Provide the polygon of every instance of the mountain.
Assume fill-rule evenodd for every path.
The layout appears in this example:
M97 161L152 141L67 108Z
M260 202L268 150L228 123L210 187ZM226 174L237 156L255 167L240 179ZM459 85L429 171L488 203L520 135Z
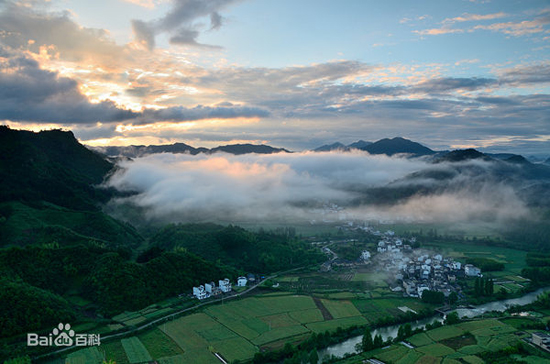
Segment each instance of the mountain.
M474 149L470 148L470 149L459 150L455 150L439 156L435 158L434 162L438 163L445 162L459 162L469 160L479 159L486 160L493 160L490 157Z
M371 154L384 154L390 156L397 154L408 154L414 156L418 156L431 155L435 153L434 151L416 142L400 137L396 137L392 139L383 139L366 146L358 149L366 151Z
M105 202L112 197L112 191L92 187L101 184L105 176L112 170L114 166L98 154L82 146L70 131L53 130L36 133L28 131L13 130L5 126L0 126L0 179L3 185L0 191L0 202L17 200L25 202L38 201L45 201L63 207L80 210L96 210L98 202Z
M359 140L359 141L349 144L347 147L351 149L359 149L364 148L372 144L372 142L365 141L363 140Z
M114 166L100 155L81 145L70 131L53 130L36 133L28 131L13 130L7 127L0 127L0 178L2 185L0 192L0 246L58 242L62 244L71 244L92 240L111 246L131 246L139 244L143 240L133 228L108 216L101 211L101 206L119 193L115 191L98 187L112 170Z
M237 155L250 153L269 154L283 152L289 152L282 148L276 148L266 145L240 144L226 145L210 149L201 147L195 148L184 143L174 143L176 144L164 145L115 146L103 147L90 147L91 149L110 157L120 157L135 158L158 153L175 153L173 154L186 153L196 155L200 153L210 153L223 152Z
M281 148L276 148L266 145L240 144L235 144L231 145L228 145L216 147L209 150L208 153L212 154L219 152L223 152L231 154L238 155L253 153L260 154L269 154L278 153L282 152L289 153L289 151L285 149Z
M209 150L205 148L195 148L184 143L176 143L169 145L152 145L146 146L142 145L136 146L115 146L92 148L108 156L113 157L123 156L130 158L136 158L150 154L161 153L172 153L176 154L181 153L187 153L195 155Z
M343 144L339 142L336 142L332 144L327 144L317 148L312 151L318 152L322 152L338 150L347 151L349 150L349 148Z

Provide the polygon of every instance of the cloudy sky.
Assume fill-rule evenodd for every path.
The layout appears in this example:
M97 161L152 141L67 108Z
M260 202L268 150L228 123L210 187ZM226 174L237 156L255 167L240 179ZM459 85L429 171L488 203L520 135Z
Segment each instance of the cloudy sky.
M544 155L550 154L550 2L546 0L455 0L451 1L289 0L30 0L20 1L0 0L0 122L14 127L36 130L53 127L71 129L82 142L92 145L161 144L179 142L208 147L231 143L265 143L298 151L337 141L348 143L361 139L372 141L387 137L404 136L436 149L470 147Z

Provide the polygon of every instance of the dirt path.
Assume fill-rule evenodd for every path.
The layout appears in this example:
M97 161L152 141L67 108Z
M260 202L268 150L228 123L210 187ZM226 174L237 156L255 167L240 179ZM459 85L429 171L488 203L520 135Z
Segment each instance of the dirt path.
M333 318L333 316L331 314L323 304L319 298L315 297L313 297L313 299L317 307L321 312L325 321L334 319Z

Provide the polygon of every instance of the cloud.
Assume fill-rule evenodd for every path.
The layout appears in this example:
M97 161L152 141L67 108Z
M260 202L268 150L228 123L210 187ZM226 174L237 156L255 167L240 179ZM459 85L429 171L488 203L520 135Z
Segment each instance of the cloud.
M428 93L437 92L447 92L460 89L465 90L474 90L494 86L499 82L495 79L483 78L470 77L472 78L437 78L425 81L414 87L415 90L421 90Z
M198 20L205 17L209 17L211 25L210 30L219 29L223 23L223 18L219 12L228 6L240 0L173 0L171 9L164 17L154 20L146 22L141 20L133 20L132 25L136 39L151 51L155 46L155 38L157 34L168 33L170 36L170 43L177 44L200 46L207 46L196 41L200 34Z
M9 53L10 57L0 62L0 120L35 123L40 122L62 124L75 124L86 123L91 124L99 122L105 123L126 121L139 124L153 123L159 121L183 122L210 119L224 119L262 117L268 116L269 112L263 109L245 106L239 106L228 103L211 106L198 106L190 108L178 106L159 109L150 109L144 108L140 111L132 111L120 107L110 100L92 103L80 92L77 82L72 79L60 76L55 72L41 69L37 61Z
M519 22L514 22L498 23L487 25L478 25L473 28L475 30L488 30L502 33L515 36L522 36L532 34L545 32L545 26L550 23L550 15L545 15L547 16L540 17L534 20L527 20Z
M443 23L465 22L470 21L475 21L492 20L501 18L509 16L509 15L503 12L497 12L499 13L485 14L465 14L462 16L452 18L448 18L443 21Z
M464 33L464 30L462 29L451 28L447 26L444 27L421 30L414 30L413 32L420 35L438 35L449 34Z
M53 55L58 54L61 59L72 61L99 60L113 64L128 57L124 47L117 45L110 37L108 32L102 29L89 28L83 27L76 23L68 12L50 12L25 6L9 1L4 1L0 6L0 28L2 35L0 42L14 49L28 49L35 53L40 53L41 49L45 49Z
M190 155L157 154L121 163L121 169L112 176L107 185L123 191L135 191L137 195L112 201L111 208L127 204L139 207L150 220L186 222L191 221L211 221L234 222L251 221L294 222L298 220L325 219L338 220L338 215L323 207L334 203L344 208L346 218L397 219L431 222L470 222L481 219L492 222L525 216L527 209L512 187L490 178L491 165L486 162L472 162L454 166L444 164L432 165L424 161L382 156L373 156L358 151L351 153L335 152L232 156L224 154L190 156ZM441 181L428 177L411 178L411 173L431 169L449 174L451 178ZM431 193L409 195L395 201L393 194L408 188L415 188L419 191L429 189ZM387 199L381 198L380 188L384 188ZM369 203L373 195L379 203Z
M59 77L57 73L41 69L36 61L26 58L18 57L0 63L0 120L58 123L94 123L98 121L109 122L131 119L138 116L131 111L118 108L112 101L105 101L98 103L90 103L85 96L81 94L75 81L64 77Z

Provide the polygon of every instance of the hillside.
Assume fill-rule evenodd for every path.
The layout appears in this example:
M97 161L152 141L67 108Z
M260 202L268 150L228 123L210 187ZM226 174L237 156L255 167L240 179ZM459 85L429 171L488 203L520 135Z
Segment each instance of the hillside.
M71 132L58 130L35 132L12 130L6 127L0 127L0 178L4 184L0 192L0 246L50 243L55 241L63 245L89 240L96 240L112 246L137 246L143 240L133 227L113 219L101 211L101 205L116 195L115 191L98 187L114 166L97 153L91 151L80 144Z
M386 138L375 142L359 149L366 151L371 154L384 154L390 156L397 154L408 154L414 156L418 156L431 155L435 153L434 151L416 142L400 137L396 137L391 139Z
M68 208L82 210L96 210L98 202L106 202L112 196L112 192L94 187L102 182L107 174L114 166L98 154L91 151L81 145L70 131L53 130L36 133L28 131L12 130L4 126L0 126L0 179L4 183L0 192L0 202L13 201L33 202L38 201L44 201Z

